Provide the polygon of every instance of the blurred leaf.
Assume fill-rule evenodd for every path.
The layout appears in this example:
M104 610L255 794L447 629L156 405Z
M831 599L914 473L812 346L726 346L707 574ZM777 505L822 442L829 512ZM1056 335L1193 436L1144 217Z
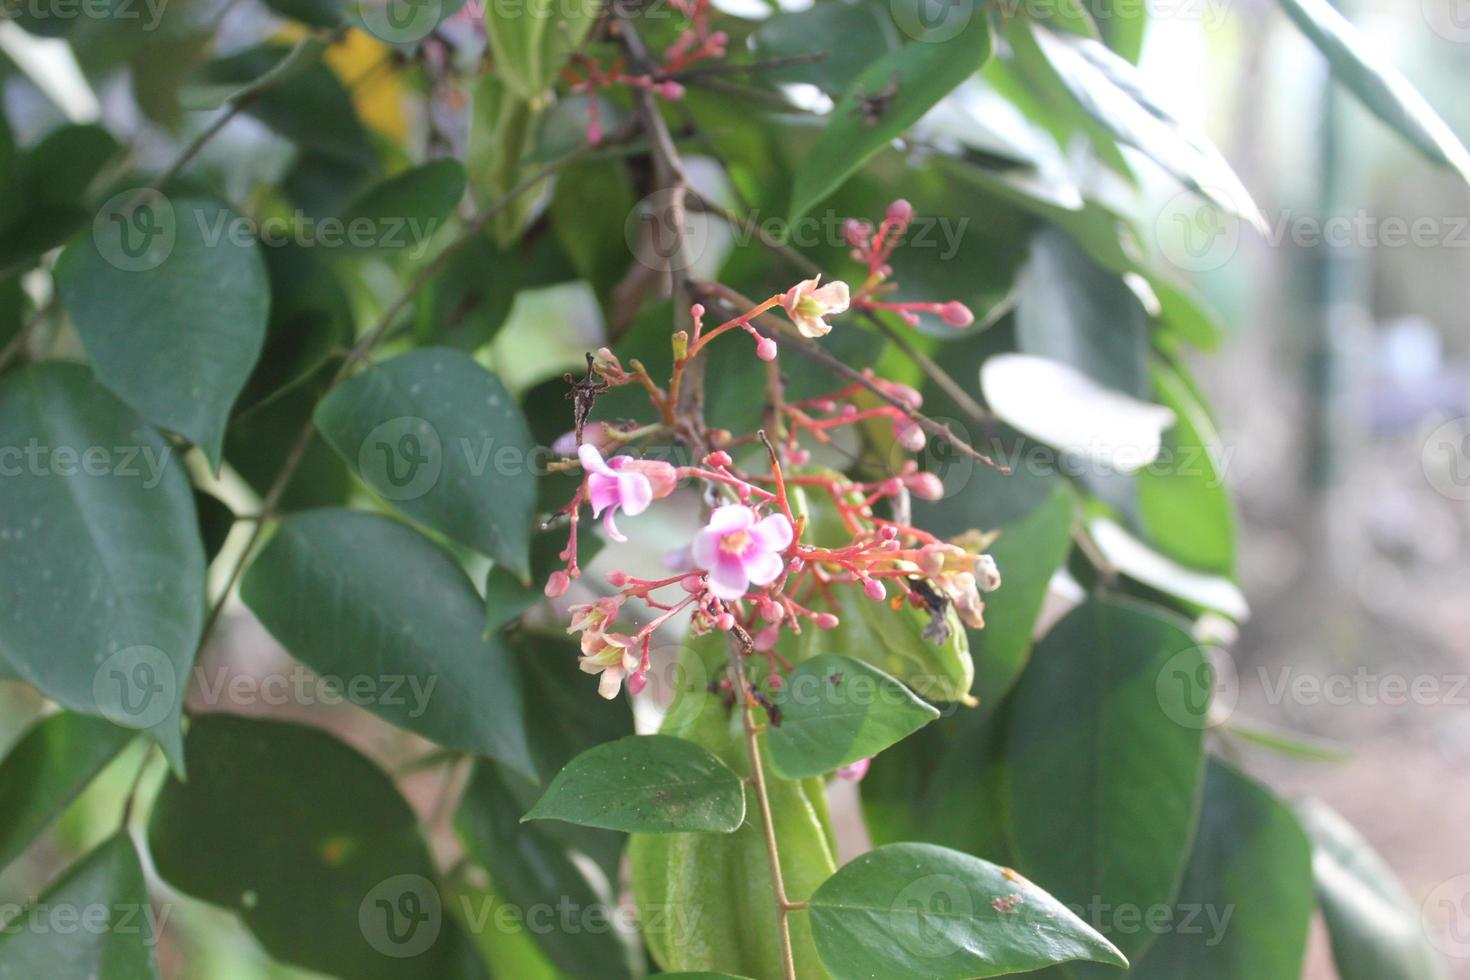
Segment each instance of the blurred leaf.
M861 661L846 656L822 655L800 663L771 699L779 710L779 723L774 717L767 733L767 746L775 773L788 779L823 775L845 765L873 756L938 718L940 713L887 674Z
M200 31L173 38L159 39L135 55L130 65L129 75L134 99L145 116L152 121L170 130L177 130L184 116L180 93L189 75L213 40L212 32Z
M865 4L827 3L801 10L779 13L763 21L750 37L755 61L769 61L821 54L820 59L765 70L761 75L767 82L811 84L833 99L841 98L868 66L879 60L894 46L889 36L893 30L879 18L876 8Z
M470 185L481 208L500 202L526 175L522 164L531 145L536 120L543 109L538 104L534 106L510 87L498 73L486 73L477 82L471 97L471 109L465 163ZM496 242L504 251L519 238L531 216L537 200L537 194L527 192L511 202L496 215L493 226ZM574 4L582 4L588 0L569 0Z
M797 167L788 222L793 225L860 168L876 152L898 136L978 68L989 55L991 45L987 18L973 17L963 31L946 41L914 43L886 54L865 69L829 115L822 134Z
M315 27L330 28L339 26L343 20L343 0L265 0L267 6L277 14Z
M226 460L257 493L264 495L282 469L298 434L310 421L320 393L336 366L329 363L307 382L286 389L234 421L228 430L225 451ZM313 427L295 474L278 503L278 512L342 504L346 499L351 481L348 470Z
M54 361L27 367L0 378L0 448L30 460L17 475L0 480L0 582L5 582L0 621L0 651L21 677L66 708L151 732L176 767L182 763L180 712L199 637L206 599L204 558L189 483L171 445L96 382L86 367ZM45 453L26 454L39 441Z
M499 251L486 235L479 235L471 239L449 257L444 267L425 291L418 307L414 336L420 344L445 346L471 352L491 342L507 321L523 279L522 259L515 251Z
M1153 366L1154 397L1173 412L1177 423L1164 434L1159 461L1137 473L1139 513L1143 527L1153 544L1166 555L1194 568L1231 575L1235 564L1234 512L1218 461L1227 459L1211 419L1181 377L1168 366L1157 361Z
M1440 958L1426 940L1421 923L1421 909L1407 897L1390 869L1360 834L1342 817L1317 799L1306 799L1293 807L1313 845L1312 867L1317 891L1331 941L1334 963L1342 980L1374 980L1391 977L1407 980L1437 980L1445 975Z
M1119 951L1056 899L1012 871L965 854L930 844L892 844L867 853L841 868L810 898L813 932L824 964L837 980L905 976L941 979L1004 976L1080 959L1126 968L1128 962Z
M75 231L89 224L94 215L95 202L89 192L97 178L119 156L120 145L107 131L96 125L66 125L53 130L25 154L12 150L11 173L5 176L6 165L0 161L0 179L5 179L19 200L8 204L0 194L0 273L32 263L44 253L66 241ZM4 138L0 135L0 157L5 156Z
M521 821L550 819L630 833L731 832L739 827L745 816L745 797L740 779L709 751L689 741L666 735L632 736L593 747L568 762Z
M1106 518L1098 517L1088 523L1088 533L1106 561L1124 575L1194 606L1212 609L1240 622L1249 616L1249 607L1238 586L1226 576L1204 573L1188 568L1161 554L1137 539L1116 523Z
M6 815L0 830L0 869L12 862L77 797L137 733L102 720L64 711L36 723L19 739L0 763L0 811ZM6 958L0 945L0 974L4 973Z
M348 246L358 251L404 251L415 258L424 249L443 221L451 215L464 194L466 178L463 166L456 159L440 158L402 172L371 187L346 208L340 219L348 235ZM355 227L371 228L372 242L364 245L353 240Z
M125 831L113 835L70 868L34 902L0 925L0 977L86 977L92 980L143 980L160 976L153 952L158 941L142 868L130 837ZM58 923L57 915L76 915L80 928L66 928ZM99 922L95 910L104 911L106 918Z
M236 520L235 515L228 505L212 494L201 491L196 488L192 493L198 518L201 541L204 549L206 565L211 564L223 546Z
M496 767L482 760L460 802L455 824L469 856L488 870L497 894L527 917L540 908L575 910L576 918L561 914L527 922L527 928L550 959L570 976L631 977L641 974L634 936L615 926L594 930L583 924L600 911L603 924L610 918L616 901L609 884L588 862L582 862L537 826L520 823L521 806Z
M411 518L481 552L525 579L529 574L528 547L535 499L536 451L522 413L498 378L461 352L440 348L415 350L378 363L328 392L314 414L323 436L367 485Z
M383 516L338 510L319 510L288 516L248 570L241 585L241 597L277 640L318 674L338 679L351 699L355 685L368 678L370 697L352 698L382 718L450 748L489 755L526 774L535 775L526 741L522 694L507 651L498 640L480 635L481 601L468 579L447 554L413 530Z
M1403 74L1327 0L1279 0L1284 11L1302 33L1326 57L1333 77L1351 91L1368 109L1430 161L1454 171L1464 180L1470 183L1470 152Z
M603 7L595 0L526 0L514 5L488 4L485 13L485 30L496 67L496 74L523 100L536 100L552 85L569 56L580 46Z
M141 194L118 203L100 231L73 239L58 260L56 274L63 301L100 380L147 419L188 438L217 466L221 460L226 420L261 351L267 325L269 294L265 267L255 238L238 238L239 215L213 200Z
M189 781L168 780L154 803L148 829L149 849L159 876L181 892L237 913L273 959L353 978L439 978L449 942L441 937L442 903L433 879L434 867L414 813L385 774L368 759L322 730L297 724L208 713L194 719L187 741Z
M584 161L566 169L558 179L550 207L551 222L558 241L581 277L592 286L604 308L608 306L613 288L628 272L634 260L626 239L626 228L637 203L632 180L622 160Z
M1163 932L1131 974L1145 980L1178 980L1181 976L1206 980L1296 980L1300 977L1313 903L1310 845L1293 815L1262 786L1214 758L1207 769L1198 833L1173 907L1178 910L1201 909L1194 929L1172 928Z
M1007 741L1010 823L1022 870L1043 882L1064 902L1145 909L1170 904L1194 836L1203 766L1203 730L1186 708L1208 697L1200 683L1204 655L1181 626L1143 606L1095 597L1066 616L1042 639L1016 690ZM1152 936L1117 922L1098 922L1098 928L1130 956L1140 954ZM1183 690L1169 682L1176 675L1196 687Z

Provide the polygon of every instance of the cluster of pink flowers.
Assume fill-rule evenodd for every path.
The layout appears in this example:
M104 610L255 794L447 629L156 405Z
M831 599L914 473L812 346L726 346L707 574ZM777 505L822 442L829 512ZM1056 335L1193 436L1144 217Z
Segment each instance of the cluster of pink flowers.
M579 576L577 534L582 506L588 506L614 542L627 540L615 522L616 515L638 515L682 485L698 486L724 499L683 549L671 576L641 580L618 570L607 577L615 593L570 607L569 632L580 635L582 670L599 676L599 693L612 699L624 685L635 695L646 686L653 632L678 614L690 615L694 632L737 631L753 650L769 659L772 686L791 665L775 650L783 633L838 626L836 589L859 589L869 601L919 607L939 616L951 605L962 621L977 628L983 624L981 593L999 586L999 576L980 536L948 542L903 522L909 496L936 500L945 491L939 479L907 459L894 474L874 481L856 480L830 470L807 467L812 455L801 441L827 442L835 429L878 418L890 419L896 443L911 451L924 447L924 431L914 417L922 401L918 391L872 376L823 397L775 405L777 441L769 441L764 432L739 435L716 429L705 435L715 446L694 464L681 466L614 451L650 437L675 434L677 394L685 366L718 336L738 330L751 336L762 361L776 357L775 343L752 324L763 313L780 308L800 334L820 337L832 328L826 319L848 308L849 292L845 283L801 283L706 331L702 306L692 307L693 331L674 336L675 363L666 388L655 383L638 361L625 365L605 347L592 357L589 368L599 389L634 384L644 388L661 421L621 427L593 421L558 442L570 457L563 468L580 468L584 479L562 512L571 526L562 569L552 574L544 591L560 597ZM795 513L791 493L798 486L834 510L849 538L837 547L805 542L807 516ZM896 402L861 409L852 399L872 384ZM761 449L752 468L737 466L732 452Z
M867 221L849 219L843 224L844 238L852 250L851 257L867 266L867 278L851 299L854 308L890 311L896 313L910 326L918 326L920 313L936 315L946 324L957 329L973 324L974 315L966 305L958 301L936 302L890 302L882 300L882 296L893 291L895 284L889 281L893 273L889 259L914 218L914 208L908 201L900 199L889 205L882 221L876 229Z

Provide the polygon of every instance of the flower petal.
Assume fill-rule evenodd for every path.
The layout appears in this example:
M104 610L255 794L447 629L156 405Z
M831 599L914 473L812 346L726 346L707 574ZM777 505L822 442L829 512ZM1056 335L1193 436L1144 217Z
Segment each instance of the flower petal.
M614 470L609 467L596 447L588 443L583 443L577 451L582 467L586 472L599 474L606 477L612 477L616 475Z
M608 509L604 522L604 526L609 538L616 542L622 543L628 540L619 530L614 521L614 516L616 512L616 508Z
M609 476L598 473L594 473L588 476L588 495L594 517L600 516L605 509L618 506L623 501L619 483L616 475Z
M750 527L755 521L755 514L750 508L739 504L729 504L717 508L711 513L710 518L706 526L706 530L720 534L725 534Z
M811 298L826 306L828 314L835 314L843 312L848 308L850 302L849 287L844 281L834 281L813 291Z
M758 521L749 531L751 537L765 549L776 552L784 551L791 543L793 536L793 530L789 521L783 514L772 514Z
M645 511L653 499L653 490L649 479L641 473L633 472L620 472L617 478L623 512L633 517Z
M829 333L832 328L830 324L818 317L792 315L791 319L798 330L803 336L812 339L819 338Z
M708 530L703 530L697 533L689 549L689 555L695 567L703 569L710 569L716 563L719 552L718 544L720 536L719 532Z
M620 667L610 667L603 671L599 681L598 690L599 695L605 699L612 700L618 696L622 685L624 670Z
M707 569L710 591L721 600L731 601L740 599L749 588L749 578L745 565L739 558L729 555L722 555Z
M784 563L780 555L773 551L754 548L748 550L741 558L745 572L752 584L760 586L768 585L780 576Z

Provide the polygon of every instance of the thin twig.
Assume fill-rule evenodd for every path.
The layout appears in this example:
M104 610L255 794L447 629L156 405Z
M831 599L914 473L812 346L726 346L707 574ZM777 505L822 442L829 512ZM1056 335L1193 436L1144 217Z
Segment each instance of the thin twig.
M668 74L654 74L657 80L673 80L682 82L714 76L752 73L776 70L786 67L823 61L829 57L830 52L818 51L773 58L760 61L741 63L712 63Z

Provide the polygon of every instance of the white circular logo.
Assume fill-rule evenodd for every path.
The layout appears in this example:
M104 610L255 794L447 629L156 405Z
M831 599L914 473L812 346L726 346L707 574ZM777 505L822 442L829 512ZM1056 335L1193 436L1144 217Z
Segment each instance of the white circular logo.
M404 873L382 881L365 896L359 906L358 919L360 931L374 949L387 956L401 958L416 956L427 950L439 936L443 922L441 898L433 883L421 875Z
M1154 222L1155 239L1159 252L1172 264L1182 270L1195 273L1214 271L1223 267L1233 258L1239 246L1241 219L1233 213L1226 212L1197 193L1187 191L1176 194L1167 201Z
M381 40L394 44L410 44L418 41L429 35L440 22L442 15L442 0L358 0L355 5L358 18L369 31Z
M625 222L625 240L637 262L657 272L679 272L688 270L703 256L709 243L709 221L690 214L687 208L677 208L674 191L659 190L641 199L630 212Z
M960 34L969 24L975 13L975 0L890 0L890 11L895 23L909 37L919 42L937 43L949 40Z
M890 909L895 916L912 919L911 928L896 930L901 945L913 956L921 958L940 958L953 954L960 946L942 924L947 921L972 917L974 913L973 897L968 887L955 875L935 874L923 877L902 889L895 898Z
M1444 955L1456 959L1470 959L1470 874L1462 874L1441 883L1430 892L1421 907L1421 921L1424 932L1431 944Z
M443 468L442 442L434 426L426 420L415 416L401 416L386 421L374 427L360 445L357 456L359 473L370 486L383 497L396 501L404 501L418 498L432 490L437 483Z
M1445 422L1432 431L1421 446L1421 467L1427 480L1436 491L1448 498L1461 501L1470 500L1470 418L1462 417Z
M1201 730L1220 724L1232 715L1239 698L1238 674L1233 657L1221 647L1201 647L1183 650L1168 659L1156 676L1156 698L1166 717L1182 727Z
M135 645L117 651L106 658L95 672L92 689L94 702L102 716L119 726L134 729L148 729L164 721L178 702L178 679L173 663L163 651L151 645Z
M173 206L167 197L157 190L145 188L121 192L105 202L93 219L93 241L101 257L114 267L127 272L147 271L158 267L171 255L177 240L177 222Z
M1470 0L1421 0L1421 11L1425 20L1433 32L1446 40L1456 43L1470 43Z

